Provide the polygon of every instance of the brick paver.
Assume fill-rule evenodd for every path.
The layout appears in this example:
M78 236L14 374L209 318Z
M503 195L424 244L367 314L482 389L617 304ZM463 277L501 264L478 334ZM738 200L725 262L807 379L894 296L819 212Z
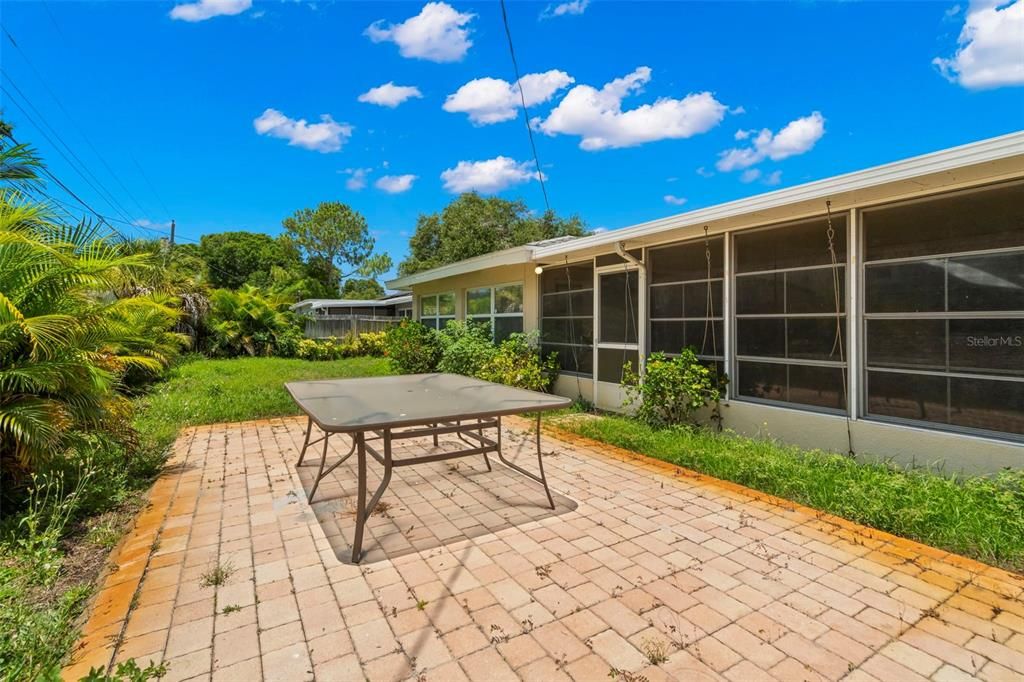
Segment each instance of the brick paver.
M398 469L385 497L386 507L369 521L364 562L349 564L354 472L344 465L321 486L322 503L306 504L312 469L295 467L304 420L277 419L194 428L182 436L133 533L121 544L65 677L75 680L93 667L133 658L168 662L168 679L395 680L570 680L621 679L780 680L1007 679L1024 677L1024 577L1006 572L575 436L552 432L544 438L545 464L558 509L546 510L539 486L497 464L488 473L481 458ZM525 422L509 419L505 449L526 467L534 465ZM221 585L209 585L210 572L218 566L228 569ZM332 452L343 454L344 438L333 439ZM410 443L410 449L430 449L430 443Z

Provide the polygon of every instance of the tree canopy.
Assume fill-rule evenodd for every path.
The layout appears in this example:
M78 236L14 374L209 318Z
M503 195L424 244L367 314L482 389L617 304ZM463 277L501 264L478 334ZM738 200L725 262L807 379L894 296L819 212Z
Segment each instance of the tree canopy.
M345 204L338 202L322 202L315 209L305 208L284 219L285 239L296 246L305 256L311 272L322 273L335 283L355 275L373 277L391 268L391 258L386 254L374 254L375 240L370 234L366 220L362 215Z
M286 240L276 239L265 234L240 231L204 235L200 241L200 253L208 268L209 282L213 287L236 289L247 283L264 282L269 279L272 267L291 269L300 268L302 264L297 251Z
M341 298L346 299L367 300L379 298L384 295L385 291L383 287L376 279L368 278L350 278L345 281L341 290Z
M563 236L582 236L586 234L585 224L576 214L564 219L550 210L539 216L533 215L522 200L511 201L495 197L483 197L476 193L464 193L454 200L439 213L422 214L418 217L416 229L409 242L410 254L399 266L399 275L407 275L479 255L536 241Z

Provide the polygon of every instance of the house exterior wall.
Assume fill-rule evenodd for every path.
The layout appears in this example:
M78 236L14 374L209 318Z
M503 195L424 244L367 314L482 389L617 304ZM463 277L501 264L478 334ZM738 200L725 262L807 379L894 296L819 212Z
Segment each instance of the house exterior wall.
M455 315L457 320L466 320L466 291L469 289L507 284L523 284L523 318L524 332L528 333L538 329L539 310L538 278L534 271L534 265L530 263L497 267L431 281L420 285L412 285L412 291L414 296L413 311L415 319L419 319L420 313L419 302L422 296L453 292L455 296Z

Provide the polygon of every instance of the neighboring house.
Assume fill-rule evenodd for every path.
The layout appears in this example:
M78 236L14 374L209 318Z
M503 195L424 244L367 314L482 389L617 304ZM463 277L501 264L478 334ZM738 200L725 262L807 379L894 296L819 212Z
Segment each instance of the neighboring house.
M609 410L622 406L621 369L625 362L642 365L647 353L691 347L731 377L722 411L725 427L753 435L767 435L805 446L847 452L851 440L854 451L918 462L945 461L948 470L990 471L1024 465L1024 131L592 236L524 245L391 280L389 286L413 291L416 318L435 328L450 319L488 319L499 336L518 330L540 330L544 352L558 352L562 369L554 390L568 396L580 395ZM828 247L826 201L831 202L835 266Z
M347 299L306 299L292 305L291 309L298 314L320 318L340 316L351 317L355 316L377 318L411 317L412 313L412 295L404 292L394 294L376 299L365 300Z

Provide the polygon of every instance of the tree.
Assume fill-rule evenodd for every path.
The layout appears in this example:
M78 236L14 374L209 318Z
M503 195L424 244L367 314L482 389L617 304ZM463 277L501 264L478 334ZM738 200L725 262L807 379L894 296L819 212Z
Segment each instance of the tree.
M352 278L345 281L341 291L341 298L346 299L350 299L367 300L380 298L384 295L385 291L382 285L376 279L370 278Z
M304 254L311 274L317 272L328 278L326 282L336 288L337 283L354 275L373 278L391 268L391 258L386 254L374 254L375 241L370 234L365 217L341 202L322 202L314 209L305 208L299 210L283 221L286 238Z
M267 281L272 267L299 268L302 262L298 254L286 240L276 239L265 234L239 231L205 235L201 238L200 252L208 267L209 283L214 287L237 289L246 283L262 284Z
M531 214L523 200L510 201L496 197L483 197L475 193L464 193L454 200L439 213L419 215L415 234L410 239L410 255L399 266L399 275L407 275L479 255L536 241L563 236L582 236L586 234L585 225L577 215L564 219L550 210L538 217Z

